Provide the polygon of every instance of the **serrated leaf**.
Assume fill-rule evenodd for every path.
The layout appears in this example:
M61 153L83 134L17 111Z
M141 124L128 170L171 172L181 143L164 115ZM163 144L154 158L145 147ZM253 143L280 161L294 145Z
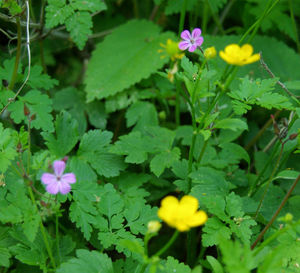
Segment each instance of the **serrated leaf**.
M222 148L222 149L219 155L220 158L226 160L228 164L235 164L239 163L240 160L243 159L250 165L250 158L247 152L244 148L237 144L233 143L224 143L219 146Z
M28 85L34 89L38 89L41 88L45 90L49 90L55 86L56 85L58 85L58 81L55 79L51 79L49 75L47 74L42 74L42 67L37 65L34 65L30 70L30 76L28 81ZM24 75L27 75L28 72L28 68L26 68L24 72Z
M163 66L169 59L161 59L158 52L160 42L165 42L169 36L167 33L161 34L158 26L149 21L141 20L132 20L127 23L115 29L111 35L107 36L103 42L99 44L94 51L87 70L85 80L87 96L87 100L90 101L97 99L105 98L123 90L138 82L143 78L147 78L153 73Z
M150 163L150 168L153 173L158 177L162 174L166 167L167 168L168 168L172 166L172 164L180 159L180 149L177 147L176 147L171 150L168 150L158 154L154 156Z
M62 264L61 265L56 271L58 273L83 273L81 272L90 273L96 273L94 272L103 273L114 273L111 259L105 254L101 253L98 252L100 251L89 251L85 249L77 249L76 254L77 258L73 258L66 262Z
M72 4L73 9L77 9L83 11L98 12L106 9L106 5L104 1L94 0L83 0L85 1L79 0L74 0L76 1L72 1L71 6Z
M67 18L65 22L66 28L70 33L70 35L72 39L80 50L82 50L88 38L88 35L92 34L92 30L91 29L93 25L92 21L91 16L88 12L82 11L83 12L78 12L74 13L69 17Z
M74 11L72 7L68 5L66 5L66 0L48 0L48 4L45 9L45 13L46 25L47 28L52 28L60 24L64 24L65 21Z
M47 95L43 94L37 90L30 90L26 95L18 97L18 101L16 101L8 106L7 110L11 111L11 116L18 125L22 121L27 122L27 118L24 114L24 103L29 110L31 115L35 114L35 119L31 121L31 128L41 129L44 131L53 131L52 115L50 114L52 110L52 102Z
M205 225L204 225L202 238L203 246L207 247L210 246L216 245L219 243L219 239L222 235L223 238L229 239L232 233L230 229L217 218L215 217L211 217L213 218L208 218L208 219Z
M163 272L166 273L180 272L181 273L190 273L192 272L189 266L188 266L183 263L181 263L177 260L171 256L168 256L166 261L162 261L164 265L163 270L158 270L159 273Z
M213 270L213 273L222 273L224 272L222 266L220 262L212 256L206 256L207 261L208 261L211 266Z
M97 222L96 217L97 213L95 207L94 207L87 201L83 203L82 201L80 202L73 202L70 207L70 211L69 215L72 222L75 222L77 227L80 228L83 233L84 237L88 240L90 239L91 233L93 229L91 225L92 224L96 224Z
M72 119L70 115L66 112L62 112L61 114L57 115L55 123L55 135L45 132L41 133L46 142L47 147L49 148L50 152L61 158L65 156L73 149L76 144L78 140L78 125L76 120Z
M148 102L138 101L130 106L127 111L126 113L127 127L129 127L135 125L135 130L140 130L144 129L145 126L154 126L158 125L158 121L157 112L153 104Z
M13 136L13 131L10 129L4 129L2 123L0 123L0 172L5 172L10 165L12 160L17 156L16 146L17 144L17 138L14 134Z

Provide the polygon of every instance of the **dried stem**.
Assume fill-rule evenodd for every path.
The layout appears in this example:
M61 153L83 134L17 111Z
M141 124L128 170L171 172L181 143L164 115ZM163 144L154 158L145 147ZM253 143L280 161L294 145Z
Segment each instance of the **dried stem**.
M275 78L276 77L273 72L272 72L268 66L264 61L262 56L262 52L258 53L260 54L260 62L262 66L267 72L271 77L271 78ZM297 96L295 95L287 89L287 88L282 82L278 80L276 83L289 95L295 97L296 99L300 98L300 96Z
M252 244L251 248L252 250L263 237L266 231L270 228L280 212L284 206L297 184L300 179L300 175L298 175L298 176L287 193L286 194L280 205L274 214L269 222L259 235L253 244Z

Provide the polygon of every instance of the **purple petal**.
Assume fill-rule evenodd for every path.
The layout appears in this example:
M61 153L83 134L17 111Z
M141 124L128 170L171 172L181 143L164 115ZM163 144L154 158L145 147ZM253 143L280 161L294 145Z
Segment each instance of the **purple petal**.
M54 174L55 172L56 176L61 177L65 169L65 162L60 160L56 160L58 161L54 161L53 164Z
M184 50L185 50L191 46L191 43L186 41L181 41L183 42L180 42L178 46L179 46L179 49Z
M56 183L57 181L57 177L55 175L48 173L44 173L41 178L42 183L46 185L53 183Z
M203 37L199 37L195 39L195 44L200 47L202 44L204 40Z
M61 182L63 183L67 183L72 184L76 182L76 178L75 174L71 173L68 173L64 174L61 178Z
M46 190L48 193L53 194L57 194L59 190L59 184L61 183L57 182L53 182L55 183L51 183L47 185Z
M62 182L62 181L58 183L59 191L61 194L66 194L70 192L71 188L70 184L66 182Z
M199 28L195 28L192 32L192 38L195 39L201 35L201 29Z
M194 44L190 46L188 50L190 52L194 52L196 50L197 46L198 45Z
M188 30L184 30L181 34L181 38L185 40L190 40L191 39L191 35L189 31Z

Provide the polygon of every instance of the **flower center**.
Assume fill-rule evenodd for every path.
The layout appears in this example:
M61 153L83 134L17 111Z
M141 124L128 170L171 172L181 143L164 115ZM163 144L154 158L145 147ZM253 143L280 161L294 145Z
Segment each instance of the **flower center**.
M194 44L195 42L195 40L194 39L190 39L191 44Z

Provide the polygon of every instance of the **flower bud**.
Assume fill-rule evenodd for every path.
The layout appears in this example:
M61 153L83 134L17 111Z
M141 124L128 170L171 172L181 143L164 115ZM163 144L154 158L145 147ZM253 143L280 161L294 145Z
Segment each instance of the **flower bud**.
M206 49L205 49L204 53L204 57L207 59L211 59L215 57L217 53L215 47L210 47Z
M26 104L24 104L24 114L25 116L29 116L30 115L30 111L28 107L27 108Z
M155 233L159 231L161 227L161 223L158 221L150 221L147 226L148 230L147 232L150 233Z

